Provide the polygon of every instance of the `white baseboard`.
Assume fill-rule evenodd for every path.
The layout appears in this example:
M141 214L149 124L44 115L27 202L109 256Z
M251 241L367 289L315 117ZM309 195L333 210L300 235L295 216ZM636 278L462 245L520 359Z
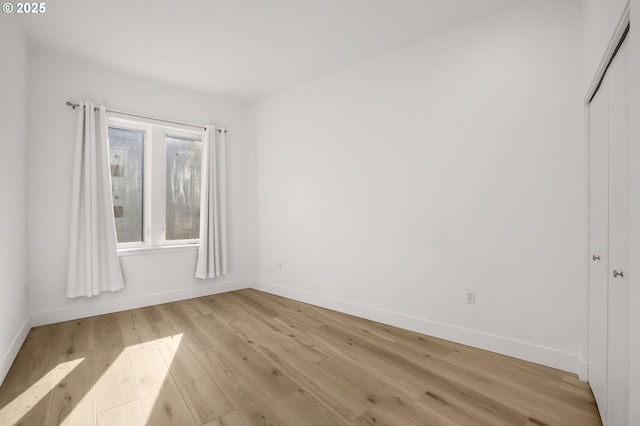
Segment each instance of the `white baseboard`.
M31 322L32 326L37 326L72 320L122 311L160 304L232 291L244 289L249 287L249 282L246 280L237 280L231 282L204 284L200 286L176 291L158 293L121 299L115 299L92 303L88 303L76 306L70 306L53 310L34 312L31 315Z
M27 316L7 350L3 355L0 361L0 384L3 382L20 349L26 338L31 328L31 317Z
M584 360L585 359L580 358L578 366L578 371L577 373L581 381L586 382L588 381L588 361Z
M561 351L551 348L522 341L442 323L351 302L261 281L251 280L249 284L251 288L333 310L443 339L479 348L573 373L580 373L584 367L580 361L579 355Z

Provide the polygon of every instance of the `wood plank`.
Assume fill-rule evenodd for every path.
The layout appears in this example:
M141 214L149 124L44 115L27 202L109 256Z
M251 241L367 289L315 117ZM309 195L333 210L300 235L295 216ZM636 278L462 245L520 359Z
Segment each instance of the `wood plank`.
M53 379L33 384L21 394L9 400L5 400L0 407L0 414L1 424L14 425L36 425L45 424L47 412L50 404ZM56 376L54 372L51 376Z
M309 309L303 310L301 306L281 302L279 298L266 297L266 294L253 290L248 290L247 292L243 291L243 295L256 303L269 307L271 311L277 313L276 317L281 319L292 318L310 327L318 327L324 323L318 319L316 313Z
M594 401L594 396L588 383L580 381L576 375L565 374L562 380L558 386L562 390L570 392L582 398L586 401L590 403Z
M198 358L205 367L209 374L231 402L244 421L249 424L282 425L286 424L286 420L278 410L274 410L275 399L263 390L249 374L239 366L220 348L213 347L197 353Z
M374 406L383 402L392 401L396 402L401 401L403 405L416 397L400 386L390 388L359 369L352 366L347 367L338 360L330 358L314 364L314 369L308 373L311 379L327 393L333 396L336 401L342 401L355 415L359 416L363 414Z
M154 344L137 348L126 352L134 375L139 396L147 423L155 425L169 425L174 424L187 425L196 424L187 406L169 372L158 349Z
M397 407L393 407L389 410L382 410L377 407L373 407L358 418L358 424L374 426L385 425L391 426L398 425L409 425L454 426L462 426L447 418L441 417L434 413L427 413L417 414L414 412L403 411Z
M96 401L96 411L99 413L138 399L134 378L125 351L124 341L117 315L104 315L96 318L93 324L93 331L92 335L99 336L100 350L94 351L94 369Z
M170 374L178 385L184 385L198 380L207 374L203 367L198 361L194 354L182 340L182 334L173 336L158 340L156 344L165 362L169 367Z
M183 340L193 352L196 352L205 349L214 345L215 343L214 339L209 335L202 322L197 319L202 316L193 316L193 312L187 307L190 305L181 305L176 303L174 304L168 304L166 310L169 320L173 325L177 331L183 334Z
M240 338L225 325L220 325L213 327L208 327L209 334L215 339L217 346L223 350L227 355L256 380L258 385L274 398L276 399L289 394L297 390L298 386L280 369L259 353L249 344Z
M306 424L315 425L343 425L349 423L349 420L341 416L332 409L315 398L309 393L303 389L298 390L282 398L277 401L277 406L286 418L287 424L296 425L302 425Z
M233 327L237 330L237 336L253 347L276 365L281 368L289 364L293 366L306 366L310 363L317 362L326 359L328 356L315 346L305 346L298 343L300 342L283 333L266 328L261 324L256 323L252 324L240 322Z
M137 426L142 426L146 425L146 422L140 401L137 399L125 404L117 406L97 414L96 425L99 426L114 426L118 425Z
M133 374L126 354L123 350L109 365L104 373L95 376L99 378L95 381L96 407L96 412L99 413L136 400L138 399L138 395Z
M45 424L66 425L95 425L96 409L95 402L93 352L83 354L78 352L72 354L61 356L59 364L56 370L56 379L57 385L52 389Z
M426 390L416 403L428 409L432 412L438 413L443 417L452 421L456 424L464 425L468 424L494 426L508 426L516 424L521 424L526 419L526 415L514 413L507 408L503 408L499 403L495 403L491 398L486 397L479 393L474 391L470 392L461 391L456 394L455 390L443 388L441 385L438 389Z
M0 401L3 405L29 389L33 385L45 382L53 383L55 373L60 357L66 350L71 328L68 323L57 323L48 326L36 327L31 329L0 389Z
M218 294L214 296L209 296L198 299L202 302L202 304L206 305L209 312L207 315L211 315L215 317L219 322L229 325L242 320L229 311L228 306L222 299L221 301Z
M254 347L281 369L291 377L303 388L312 393L315 397L329 406L343 418L348 419L348 423L352 423L356 421L357 417L350 408L345 405L333 394L325 392L325 388L321 386L310 376L314 376L313 372L317 371L316 364L318 360L309 361L306 356L299 356L295 349L293 351L286 347L296 343L278 341L272 336L267 333L261 333L261 329L257 329L251 338L244 337L242 338ZM322 360L327 358L325 356L319 359ZM235 325L240 325L243 323L238 323ZM251 327L246 330L250 331Z
M134 349L139 346L148 345L160 338L165 337L154 326L154 324L149 321L148 312L141 309L135 309L133 310L119 312L114 314L118 321L126 350Z
M532 363L524 364L519 360L501 355L487 353L482 357L476 358L474 362L464 364L467 371L472 371L474 375L483 377L504 400L510 400L513 405L517 405L522 411L526 413L527 399L536 399L536 406L546 412L552 413L562 409L562 407L570 408L575 422L585 421L590 422L593 417L593 410L595 402L575 393L564 390L556 378L560 375L559 370L544 367L545 373L536 374L543 367ZM451 359L457 360L461 358L462 352L451 353ZM460 363L455 361L448 369L453 372ZM503 360L503 362L485 362L490 358ZM552 416L552 421L556 421Z
M232 412L227 414L219 418L218 420L221 426L249 426L242 418L236 410Z
M179 386L179 389L197 424L203 424L234 411L234 407L210 376L205 373L202 378Z

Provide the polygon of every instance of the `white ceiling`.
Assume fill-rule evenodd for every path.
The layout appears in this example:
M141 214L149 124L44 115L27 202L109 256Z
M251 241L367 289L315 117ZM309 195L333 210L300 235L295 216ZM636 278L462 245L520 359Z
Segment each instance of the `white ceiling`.
M524 0L96 0L58 0L46 3L45 14L22 16L23 26L33 46L38 49L45 49L133 74L213 94L255 99L302 83L444 30L512 6Z

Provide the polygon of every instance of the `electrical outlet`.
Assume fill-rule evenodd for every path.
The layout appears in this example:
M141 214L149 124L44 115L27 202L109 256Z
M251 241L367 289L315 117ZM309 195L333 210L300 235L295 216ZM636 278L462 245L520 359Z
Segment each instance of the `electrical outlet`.
M470 291L466 293L466 303L471 304L475 304L475 291Z

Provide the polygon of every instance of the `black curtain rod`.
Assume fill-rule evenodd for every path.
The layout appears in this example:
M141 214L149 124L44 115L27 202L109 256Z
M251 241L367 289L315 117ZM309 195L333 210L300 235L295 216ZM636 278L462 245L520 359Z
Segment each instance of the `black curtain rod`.
M192 127L200 128L204 129L206 126L180 122L141 115L125 112L108 109L105 110L108 112L125 115L129 116L157 121L174 124L182 125ZM70 101L66 101L66 105L71 107L74 109L80 106L79 104ZM227 133L227 129L213 129L219 133ZM95 108L96 110L99 108Z

